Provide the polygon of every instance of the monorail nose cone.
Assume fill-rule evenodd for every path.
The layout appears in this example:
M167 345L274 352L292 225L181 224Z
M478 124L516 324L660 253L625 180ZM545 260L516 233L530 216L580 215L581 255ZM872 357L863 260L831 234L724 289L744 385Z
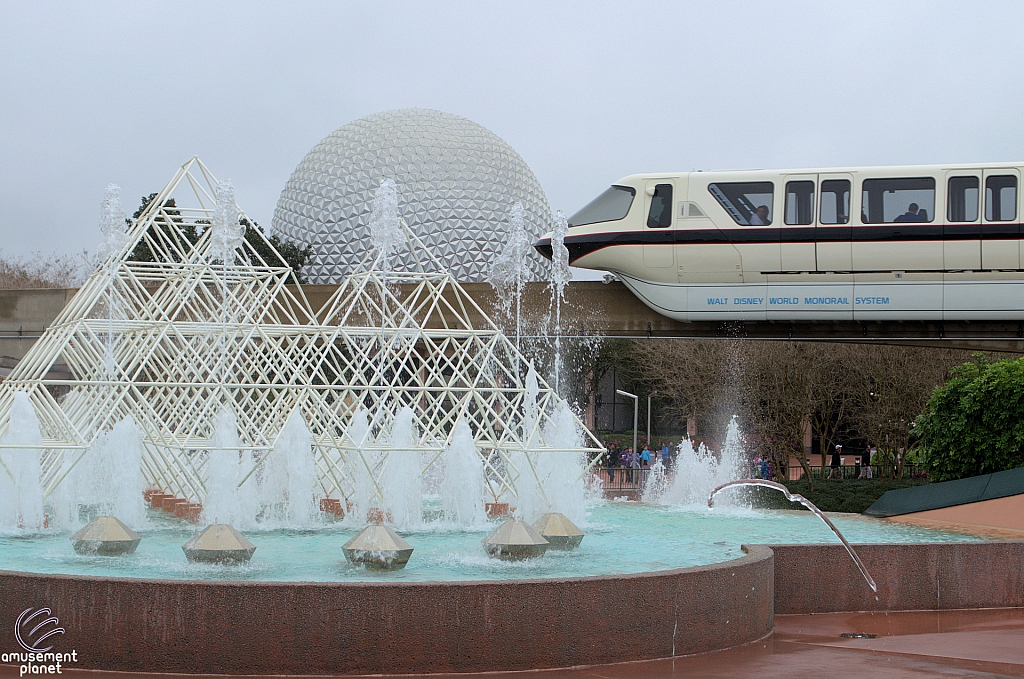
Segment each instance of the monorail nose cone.
M80 554L110 556L134 553L142 538L125 524L115 517L109 516L101 516L91 522L71 536L72 545L75 551Z
M551 261L553 254L550 238L542 238L535 243L534 246L538 253L547 259Z

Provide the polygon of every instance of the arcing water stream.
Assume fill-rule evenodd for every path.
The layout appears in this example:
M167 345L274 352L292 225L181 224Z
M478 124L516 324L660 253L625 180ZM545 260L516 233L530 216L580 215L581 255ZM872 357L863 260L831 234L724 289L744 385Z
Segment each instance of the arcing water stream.
M801 495L791 493L783 484L763 479L745 479L727 482L717 487L710 493L707 502L709 509L713 504L715 496L726 488L742 486L764 487L774 489L783 493L787 500L801 504L818 516L835 534L841 541L873 592L877 592L877 585L848 541L830 519L811 502Z

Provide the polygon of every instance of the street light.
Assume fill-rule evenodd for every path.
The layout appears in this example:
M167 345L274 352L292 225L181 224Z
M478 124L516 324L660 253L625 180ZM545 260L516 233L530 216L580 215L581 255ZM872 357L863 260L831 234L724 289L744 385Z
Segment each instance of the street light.
M633 436L633 453L636 454L637 450L637 438L638 416L638 396L622 390L616 389L616 393L634 400Z
M648 449L652 449L652 455L654 450L651 447L651 400L654 395L657 395L657 390L649 394L647 398L647 445Z

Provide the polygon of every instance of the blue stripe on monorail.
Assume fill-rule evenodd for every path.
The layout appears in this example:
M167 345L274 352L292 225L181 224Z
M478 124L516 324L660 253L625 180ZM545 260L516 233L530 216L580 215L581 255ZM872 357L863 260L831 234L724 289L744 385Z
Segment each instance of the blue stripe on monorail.
M928 241L1003 240L1017 240L1021 238L1021 223L959 224L890 223L890 224L762 227L687 229L607 232L566 236L564 241L569 253L570 263L604 248L622 245L636 245L762 243L868 242L909 243ZM551 257L550 239L541 239L534 245L538 252L547 258Z

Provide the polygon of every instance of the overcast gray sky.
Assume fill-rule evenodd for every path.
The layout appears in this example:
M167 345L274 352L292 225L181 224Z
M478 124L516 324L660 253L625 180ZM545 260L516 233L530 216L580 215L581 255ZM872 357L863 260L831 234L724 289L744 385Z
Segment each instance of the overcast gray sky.
M99 205L107 183L121 184L124 206L131 214L142 195L159 190L180 163L198 154L218 177L232 179L240 206L267 228L284 182L308 150L328 133L363 115L399 107L436 108L464 116L494 131L518 151L539 178L553 208L572 213L618 177L636 172L705 169L1024 160L1024 2L903 2L505 3L127 2L51 3L0 0L0 251L7 255L95 251Z

